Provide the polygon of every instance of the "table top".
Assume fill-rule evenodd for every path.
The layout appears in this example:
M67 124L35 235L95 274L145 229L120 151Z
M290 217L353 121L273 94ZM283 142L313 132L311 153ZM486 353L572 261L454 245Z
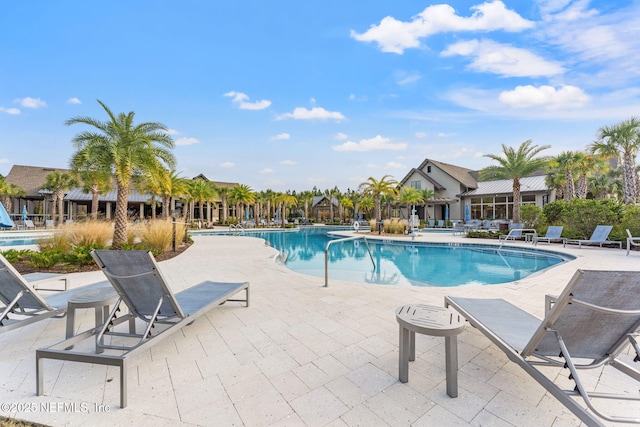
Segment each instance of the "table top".
M418 333L436 336L451 336L456 335L462 332L465 326L465 319L453 309L423 304L410 304L401 306L396 309L396 319L401 326Z
M117 292L112 286L94 289L79 293L70 298L68 302L72 304L79 305L84 304L90 306L106 305L116 301L119 296Z

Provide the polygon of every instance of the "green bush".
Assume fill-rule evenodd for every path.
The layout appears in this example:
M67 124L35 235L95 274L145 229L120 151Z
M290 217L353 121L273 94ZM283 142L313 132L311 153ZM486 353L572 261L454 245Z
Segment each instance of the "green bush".
M546 227L547 220L544 212L541 208L536 205L532 204L525 204L521 206L521 221L525 226L525 228L534 228L537 230L539 230Z
M636 236L640 235L640 205L625 205L623 210L620 229L626 239L626 228L631 232L632 236Z
M588 239L597 225L613 225L614 227L610 237L613 240L621 238L624 231L621 227L621 220L624 206L613 200L609 199L604 200L584 199L573 199L569 201L559 201L548 204L544 207L544 212L550 224L564 225L563 236L573 239Z
M64 253L57 249L50 249L39 252L34 251L27 256L24 262L37 268L48 268L52 267L58 263L63 261L64 257Z
M23 259L27 258L30 254L34 252L34 251L27 249L18 250L14 249L10 249L5 251L0 251L7 261L12 264Z

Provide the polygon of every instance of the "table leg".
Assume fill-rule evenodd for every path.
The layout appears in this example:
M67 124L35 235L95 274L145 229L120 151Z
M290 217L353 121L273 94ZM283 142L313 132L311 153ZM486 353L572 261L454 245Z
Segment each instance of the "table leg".
M75 324L75 306L69 302L67 310L66 328L65 339L71 338L74 334ZM73 349L73 344L72 346L66 347L65 350L69 350Z
M408 367L410 348L410 336L411 334L409 330L404 328L400 324L399 329L399 380L403 383L408 382Z
M454 398L458 396L458 380L457 382L458 367L457 336L445 336L445 347L446 369L446 385L447 393L450 397Z
M409 331L409 356L408 360L411 361L415 361L415 332L413 331Z

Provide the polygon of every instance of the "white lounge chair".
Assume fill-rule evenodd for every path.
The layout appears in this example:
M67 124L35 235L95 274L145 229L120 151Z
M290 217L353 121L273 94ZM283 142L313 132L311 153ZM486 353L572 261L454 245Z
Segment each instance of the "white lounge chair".
M534 245L541 241L546 243L559 242L563 243L563 247L566 245L567 239L562 237L561 236L563 230L563 226L549 226L546 232L545 236L534 236L533 241Z
M49 347L36 350L36 374L37 380L36 393L40 396L43 392L44 359L52 359L99 364L118 367L120 371L120 407L127 406L127 359L155 344L194 321L203 314L228 301L242 301L249 307L249 283L230 283L206 281L175 294L171 290L152 254L148 251L128 251L102 250L92 252L93 257L118 293L120 297L102 328L98 330L90 330ZM71 346L88 339L95 339L95 352L70 351ZM114 328L124 322L129 322L129 332L114 331ZM132 318L143 324L143 328L139 331L132 330ZM118 316L120 303L124 303L129 310L128 314ZM246 292L246 299L230 299L241 290ZM122 342L117 344L109 343L104 338L109 336L118 338ZM115 354L102 353L102 350L116 350Z
M630 357L621 354L631 346L636 354L635 361L640 361L640 347L636 339L640 330L640 299L629 297L640 294L640 274L636 271L600 271L578 270L560 295L555 301L543 321L502 299L482 299L445 297L445 305L453 307L507 355L511 361L515 362L588 426L603 426L601 419L616 422L640 423L640 397L636 393L623 393L618 390L588 390L580 374L583 370L613 367L639 383L631 386L635 392L640 386L640 371L622 360ZM615 415L605 414L593 401L600 398L620 399L622 412ZM567 390L554 383L559 373L552 367L569 369L569 379L575 381L575 389Z
M593 232L589 239L573 239L567 240L567 243L572 244L578 244L580 249L584 245L599 245L601 248L603 244L617 244L621 250L622 246L622 241L611 241L607 239L613 227L608 225L598 225Z

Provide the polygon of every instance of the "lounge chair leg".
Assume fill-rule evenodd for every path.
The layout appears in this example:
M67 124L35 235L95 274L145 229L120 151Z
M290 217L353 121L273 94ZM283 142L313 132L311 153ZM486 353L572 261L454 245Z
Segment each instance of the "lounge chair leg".
M40 358L38 354L36 354L36 395L40 397L43 393L43 381L44 365L43 367L44 359Z
M124 409L127 405L127 364L126 359L122 359L120 367L120 407Z
M458 396L458 380L457 382L458 364L457 336L445 336L445 349L446 371L446 385L447 393L450 397L454 398Z

